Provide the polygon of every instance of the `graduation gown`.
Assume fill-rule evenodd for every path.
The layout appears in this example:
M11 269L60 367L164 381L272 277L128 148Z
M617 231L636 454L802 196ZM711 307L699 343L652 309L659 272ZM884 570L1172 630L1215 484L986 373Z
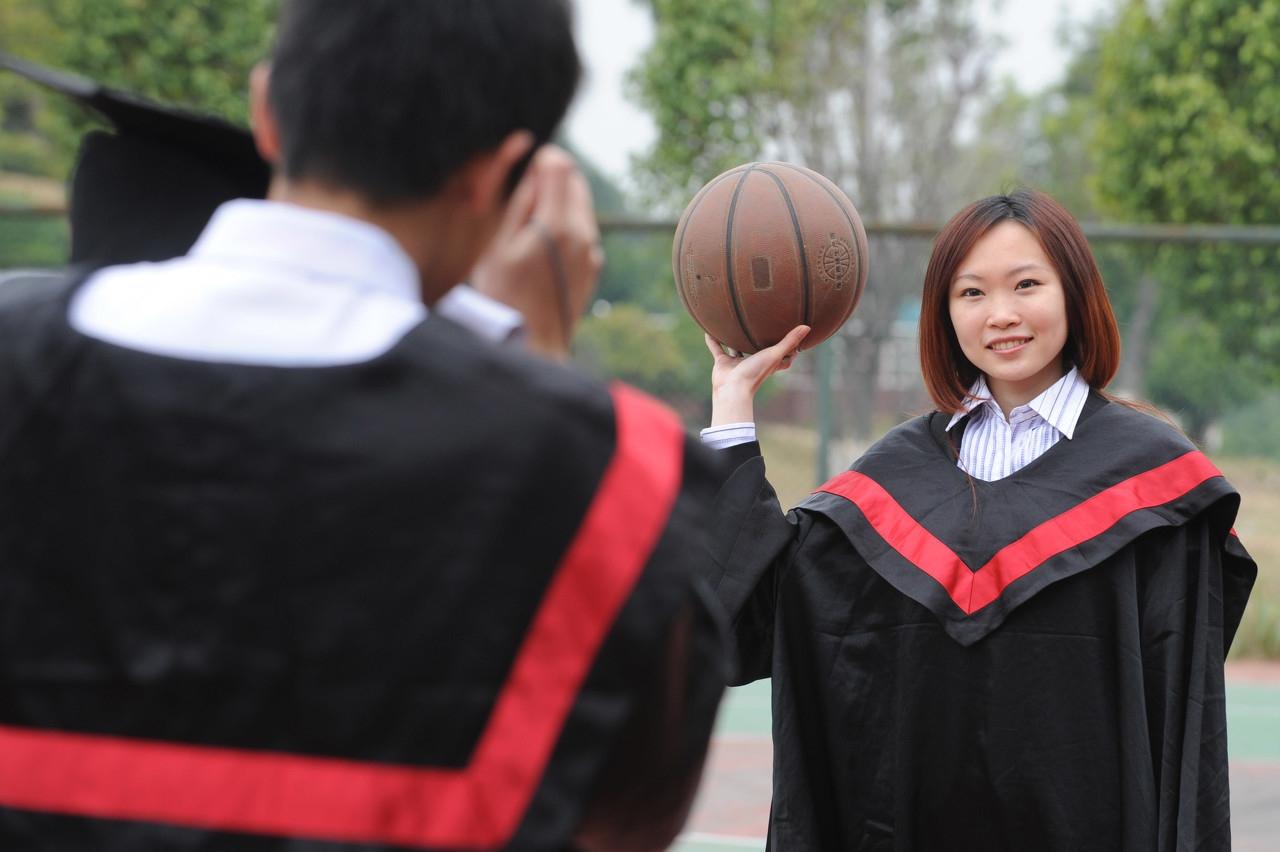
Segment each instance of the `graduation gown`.
M0 294L0 848L29 850L310 849L562 849L584 836L605 848L648 848L679 830L693 795L726 673L722 632L711 593L695 572L704 514L716 487L708 455L688 440L674 414L635 391L602 385L486 344L435 313L370 362L328 367L293 368L202 362L150 354L85 337L66 322L74 282L7 281Z
M946 416L936 413L901 424L784 518L766 478L757 444L731 449L737 467L717 497L713 581L734 622L741 682L772 677L774 784L769 843L776 850L1155 852L1230 848L1223 662L1257 570L1231 529L1239 496L1205 457L1167 424L1094 394L1075 433L1005 480L978 482L959 470Z

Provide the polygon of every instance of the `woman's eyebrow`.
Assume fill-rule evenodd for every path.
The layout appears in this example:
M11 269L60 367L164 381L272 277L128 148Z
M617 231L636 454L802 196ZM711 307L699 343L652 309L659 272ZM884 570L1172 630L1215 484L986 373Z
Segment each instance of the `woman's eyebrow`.
M1050 271L1047 267L1036 262L1029 262L1017 266L1005 272L1003 277L1011 277L1033 269L1043 271ZM953 278L953 284L958 282L963 279L973 279L979 281L985 280L984 276L976 272L962 272Z
M1006 277L1010 277L1031 270L1050 271L1044 265L1034 262L1029 262L1018 266L1011 269L1006 273Z

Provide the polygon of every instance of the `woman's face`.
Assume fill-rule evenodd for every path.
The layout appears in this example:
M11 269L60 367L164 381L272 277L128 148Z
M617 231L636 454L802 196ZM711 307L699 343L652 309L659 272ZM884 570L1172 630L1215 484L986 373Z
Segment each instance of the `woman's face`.
M949 292L949 314L963 354L987 377L988 386L1004 412L1030 401L1064 374L1062 355L1068 332L1065 297L1060 278L1036 237L1022 224L1008 220L999 223L978 240L958 267Z

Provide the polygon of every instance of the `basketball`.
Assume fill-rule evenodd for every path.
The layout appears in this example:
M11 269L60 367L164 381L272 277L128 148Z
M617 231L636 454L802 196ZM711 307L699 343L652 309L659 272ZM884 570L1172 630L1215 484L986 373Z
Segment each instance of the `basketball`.
M835 184L817 172L783 162L742 164L714 178L695 195L680 218L674 235L672 261L677 290L694 321L715 339L741 353L754 353L779 341L797 324L812 326L801 348L811 348L834 334L852 314L866 285L868 247L865 231L854 205Z

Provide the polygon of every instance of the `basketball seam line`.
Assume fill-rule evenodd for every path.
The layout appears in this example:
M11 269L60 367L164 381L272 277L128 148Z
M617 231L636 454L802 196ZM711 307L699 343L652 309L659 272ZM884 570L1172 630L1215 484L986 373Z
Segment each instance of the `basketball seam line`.
M839 197L828 187L821 182L815 179L803 169L799 168L792 164L779 161L771 164L781 166L791 169L812 182L829 195L848 222L857 248L862 249L857 240L858 229ZM857 266L855 273L852 280L856 283L861 283L863 264L865 259L860 251L851 253ZM851 301L850 307L841 321L840 326L844 323L854 311L864 288L860 288Z
M802 268L802 284L803 300L802 323L806 325L811 325L812 307L812 293L806 247L798 219L798 215L788 191L779 177L766 169L761 168L762 173L767 175L775 182L783 199L787 206L793 225Z
M678 293L689 314L697 323L697 315L685 293L685 285L683 269L683 249L685 234L687 233L689 221L693 219L693 214L715 185L736 173L736 169L718 176L697 193L683 219L682 226L679 231L676 255L676 261L673 265L673 271L676 281Z
M732 244L733 222L737 203L746 180L753 171L758 167L753 163L743 174L735 187L726 219L726 263L729 292L734 311L739 323L740 328L752 347L758 352L761 348L748 329L745 320L738 298L734 273L732 251Z

